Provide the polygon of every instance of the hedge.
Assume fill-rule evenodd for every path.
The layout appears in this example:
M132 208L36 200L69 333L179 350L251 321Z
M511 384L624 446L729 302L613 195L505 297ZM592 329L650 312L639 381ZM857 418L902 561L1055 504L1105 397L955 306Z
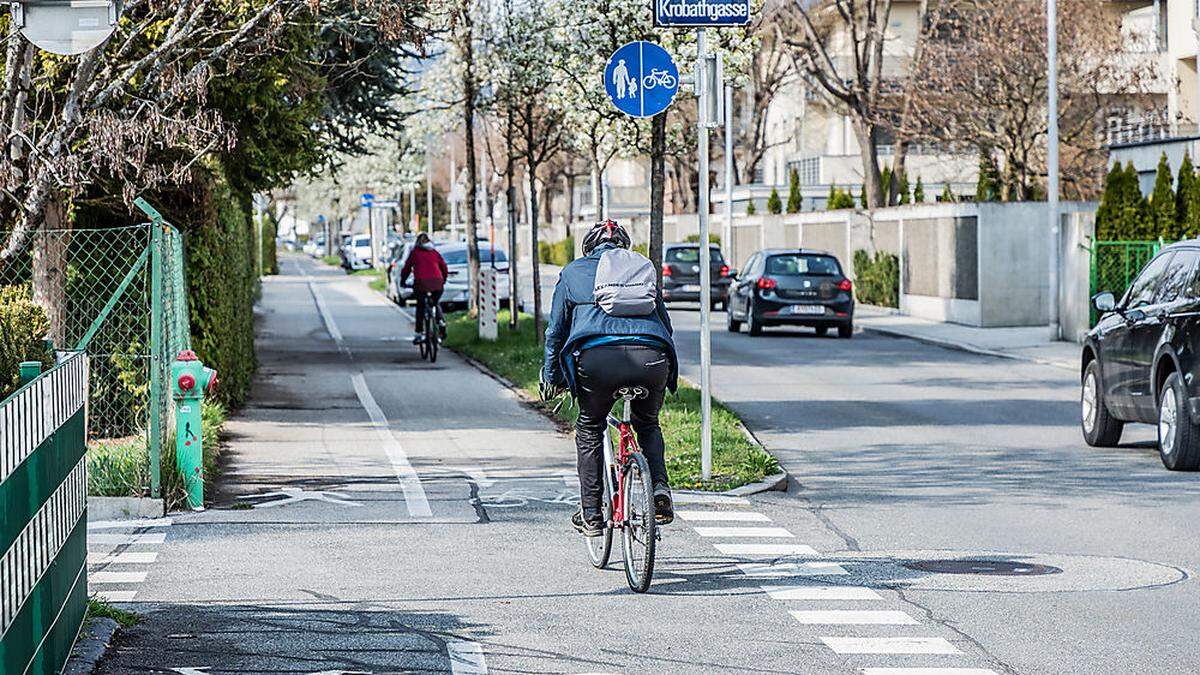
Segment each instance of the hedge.
M860 302L872 305L899 308L899 261L896 255L884 252L877 252L873 258L864 250L855 250L853 257L857 278L855 285L857 298Z
M568 237L561 241L551 244L547 242L539 242L539 260L544 264L551 264L559 266L565 266L575 259L575 242L573 237Z
M20 387L20 363L24 361L41 361L44 368L49 368L55 361L45 342L50 326L49 320L42 308L33 301L30 290L26 285L0 287L0 400L5 399Z

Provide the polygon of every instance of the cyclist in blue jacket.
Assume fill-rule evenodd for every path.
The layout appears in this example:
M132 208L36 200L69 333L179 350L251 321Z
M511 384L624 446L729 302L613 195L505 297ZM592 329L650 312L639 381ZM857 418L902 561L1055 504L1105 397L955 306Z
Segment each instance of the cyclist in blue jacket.
M670 319L660 294L653 312L645 316L611 316L594 303L594 290L597 265L604 252L614 247L629 248L631 241L626 229L610 219L593 227L583 239L583 257L570 263L562 271L555 289L551 314L545 336L542 397L547 400L563 389L569 389L578 400L580 413L575 427L582 505L571 521L577 530L587 536L601 536L604 525L601 507L603 492L603 436L616 391L623 387L643 386L649 393L648 398L632 401L632 423L653 479L656 519L663 524L673 521L674 513L664 456L664 442L658 416L667 390L676 390L678 366Z

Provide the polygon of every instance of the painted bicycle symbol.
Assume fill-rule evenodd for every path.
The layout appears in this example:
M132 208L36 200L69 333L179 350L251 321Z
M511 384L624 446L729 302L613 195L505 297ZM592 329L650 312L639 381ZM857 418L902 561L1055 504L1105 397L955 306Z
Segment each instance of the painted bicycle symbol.
M652 69L650 73L644 77L642 82L644 90L649 90L653 89L657 86L661 86L668 89L672 89L676 87L677 83L677 79L666 70Z

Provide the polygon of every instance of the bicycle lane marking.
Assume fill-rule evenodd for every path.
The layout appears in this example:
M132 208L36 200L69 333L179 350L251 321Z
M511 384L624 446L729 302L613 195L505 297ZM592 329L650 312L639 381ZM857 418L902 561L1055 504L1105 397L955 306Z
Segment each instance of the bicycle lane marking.
M488 670L484 653L482 646L478 643L465 640L446 640L447 653L450 661L452 675L486 675Z

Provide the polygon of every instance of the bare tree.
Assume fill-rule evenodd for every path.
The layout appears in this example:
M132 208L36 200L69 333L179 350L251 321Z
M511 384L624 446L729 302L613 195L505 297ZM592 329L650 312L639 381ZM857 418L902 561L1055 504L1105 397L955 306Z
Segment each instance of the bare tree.
M743 169L739 172L736 152L734 157L735 167L735 180L740 176L740 182L752 182L766 153L771 149L789 142L789 138L768 139L767 116L773 101L795 75L793 64L786 47L779 18L784 5L783 0L769 0L757 15L751 29L760 38L760 47L751 51L748 69L748 88L745 93L747 122L737 145L743 149Z

